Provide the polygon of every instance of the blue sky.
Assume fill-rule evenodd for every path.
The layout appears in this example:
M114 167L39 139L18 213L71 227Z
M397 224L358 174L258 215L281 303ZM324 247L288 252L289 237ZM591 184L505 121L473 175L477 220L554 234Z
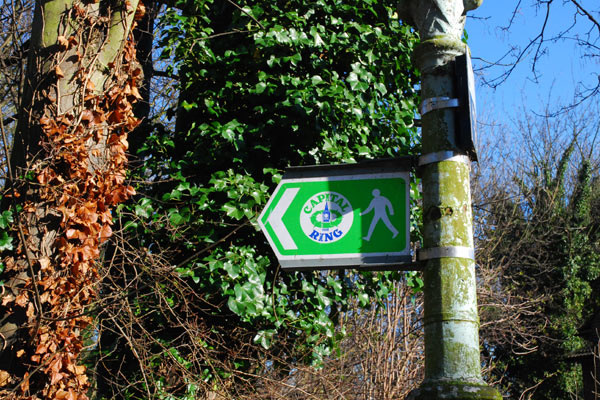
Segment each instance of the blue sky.
M507 70L507 66L490 66L490 62L498 61L514 46L522 49L534 38L538 35L545 20L545 9L537 9L533 6L534 0L522 0L510 30L500 29L508 25L518 0L484 0L483 5L470 13L466 28L478 85L477 97L480 114L497 119L516 116L523 111L523 103L528 110L540 112L545 102L557 105L568 104L574 99L577 83L584 82L591 86L598 83L599 61L584 57L584 52L572 41L558 41L542 46L544 52L537 67L537 82L532 69L533 52L529 54L523 61L518 64L509 78L495 89L483 84L483 80L493 80ZM563 30L573 23L575 8L570 2L559 1L554 1L552 12L547 22L547 38ZM578 16L577 23L570 35L584 35L591 26L584 17ZM582 6L598 11L598 0L578 0ZM514 61L514 56L509 55L500 62L508 65ZM598 38L597 29L591 37Z

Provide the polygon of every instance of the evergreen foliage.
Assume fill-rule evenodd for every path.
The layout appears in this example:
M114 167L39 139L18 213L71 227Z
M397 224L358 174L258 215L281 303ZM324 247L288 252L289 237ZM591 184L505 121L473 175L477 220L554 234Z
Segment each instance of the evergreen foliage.
M128 292L135 318L109 307L100 315L102 336L98 347L100 393L115 393L128 387L127 398L146 398L150 392L185 398L194 394L204 382L218 392L234 390L228 382L235 382L238 392L268 365L274 364L282 380L295 364L320 365L335 349L341 331L335 327L350 298L357 298L362 307L385 300L399 273L282 273L273 254L255 222L286 166L322 163L353 162L363 159L418 154L418 140L413 121L418 100L415 86L417 78L409 56L418 38L395 16L393 1L235 2L204 0L177 3L177 8L168 9L160 22L161 57L169 63L168 73L178 79L178 100L153 120L154 129L137 152L144 165L135 173L144 183L136 189L143 194L133 205L119 209L126 244L107 254L114 264L105 285L106 295ZM144 355L122 349L131 348L117 326L130 326L128 335L146 344ZM163 373L169 367L186 377L187 387L179 386ZM270 361L260 361L259 353L267 348ZM133 253L140 266L130 267Z

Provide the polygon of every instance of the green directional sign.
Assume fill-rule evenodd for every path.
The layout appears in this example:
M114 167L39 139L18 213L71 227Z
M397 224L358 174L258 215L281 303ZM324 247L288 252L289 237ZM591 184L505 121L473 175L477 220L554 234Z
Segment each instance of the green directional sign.
M305 268L324 269L348 266L359 266L381 268L410 262L409 233L409 174L407 170L399 170L397 162L388 161L366 165L324 166L297 168L288 170L259 218L259 223L283 268Z

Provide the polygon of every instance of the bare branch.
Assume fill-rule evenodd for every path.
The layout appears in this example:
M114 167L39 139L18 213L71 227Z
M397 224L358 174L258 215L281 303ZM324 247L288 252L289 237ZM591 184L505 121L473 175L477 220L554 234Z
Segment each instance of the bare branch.
M583 7L580 4L577 0L570 0L577 8L581 13L588 17L589 20L595 25L598 30L599 34L600 32L600 23L596 20L592 14Z

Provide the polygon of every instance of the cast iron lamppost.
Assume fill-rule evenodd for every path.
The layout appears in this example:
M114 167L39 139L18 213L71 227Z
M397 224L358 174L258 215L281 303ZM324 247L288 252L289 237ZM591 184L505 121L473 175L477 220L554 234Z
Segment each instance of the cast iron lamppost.
M479 326L477 307L469 175L471 159L476 157L475 148L464 140L462 129L457 129L457 112L459 105L455 75L456 57L464 55L467 49L461 40L467 11L477 8L484 0L399 0L399 17L417 28L422 41L415 51L413 58L422 75L421 88L422 147L424 152L419 162L421 171L423 191L424 247L419 255L424 264L425 330L425 378L420 388L410 394L409 399L480 399L501 400L500 393L482 381L478 332Z

